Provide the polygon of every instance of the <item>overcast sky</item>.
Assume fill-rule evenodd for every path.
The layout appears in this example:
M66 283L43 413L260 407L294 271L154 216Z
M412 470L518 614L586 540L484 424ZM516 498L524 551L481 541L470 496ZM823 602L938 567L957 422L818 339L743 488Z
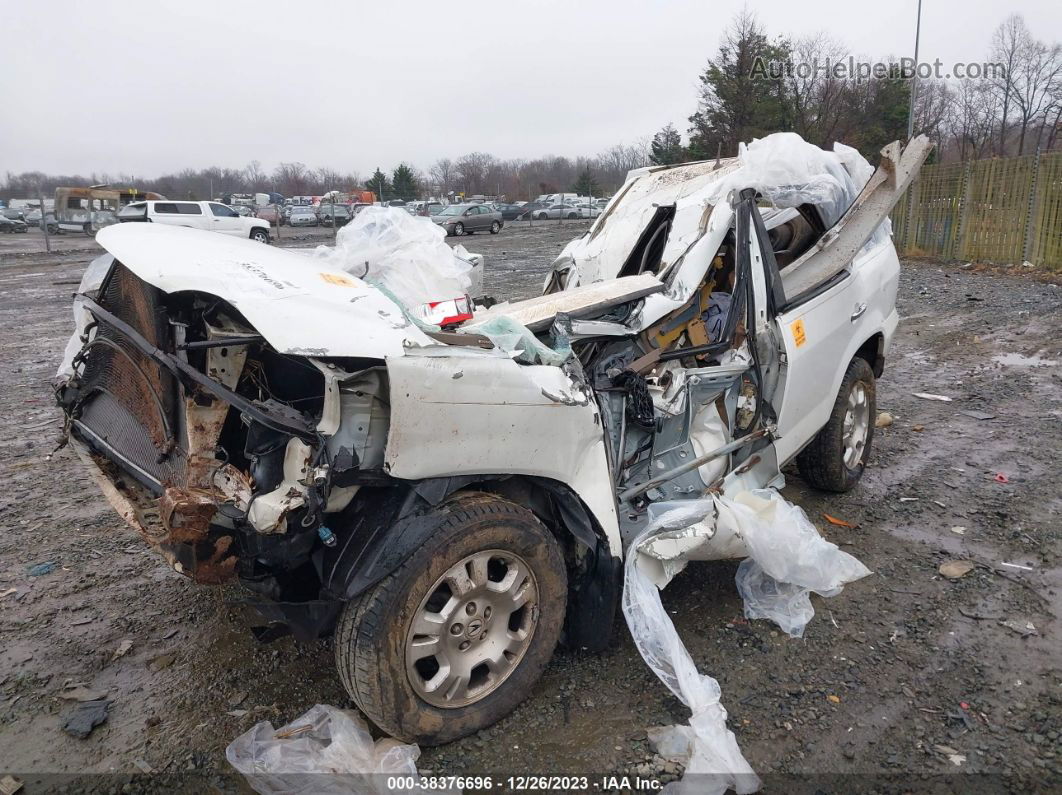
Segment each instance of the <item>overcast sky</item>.
M716 50L721 31L744 4L741 0L649 2L571 0L523 2L329 2L322 0L152 3L47 1L0 5L0 172L127 173L150 176L185 167L242 166L254 158L270 169L284 159L369 174L378 164L388 170L403 159L423 169L438 158L482 150L503 157L594 154L617 142L631 143L673 120L682 132L696 106L697 75ZM773 35L798 36L824 29L846 42L855 55L912 54L917 0L882 2L766 0L748 4ZM1052 41L1062 38L1062 4L1054 0L925 0L920 60L982 61L993 30L1009 12L1023 13L1033 33Z

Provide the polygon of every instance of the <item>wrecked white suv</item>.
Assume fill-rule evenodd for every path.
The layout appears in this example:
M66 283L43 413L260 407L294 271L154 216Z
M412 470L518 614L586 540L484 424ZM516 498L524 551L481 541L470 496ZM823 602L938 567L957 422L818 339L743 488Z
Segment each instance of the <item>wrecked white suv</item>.
M455 331L427 328L383 289L296 253L190 230L135 223L106 228L97 238L109 253L92 264L74 304L77 324L57 390L70 442L121 516L179 571L203 583L239 582L266 621L306 639L332 633L340 676L356 704L387 733L426 745L448 741L494 723L527 696L561 638L571 646L602 649L613 627L624 551L655 512L679 501L782 483L780 467L795 459L810 484L839 492L857 483L871 449L875 393L897 317L894 307L899 268L885 217L928 153L925 139L886 148L877 172L846 146L829 153L782 134L752 143L736 159L636 170L587 233L563 250L540 298L492 306ZM740 536L710 530L696 557L729 558L748 554Z

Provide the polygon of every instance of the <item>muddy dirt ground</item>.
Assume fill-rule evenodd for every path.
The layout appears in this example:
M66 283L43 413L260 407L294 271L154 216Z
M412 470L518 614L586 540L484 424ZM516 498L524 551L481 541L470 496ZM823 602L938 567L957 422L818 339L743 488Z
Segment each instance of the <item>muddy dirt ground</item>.
M1062 463L1062 288L1027 271L906 263L900 287L901 326L878 392L878 408L893 415L892 425L876 430L869 470L858 488L844 496L816 493L790 471L785 495L801 505L826 535L875 572L832 599L813 598L817 614L802 640L789 639L765 621L745 622L730 563L690 565L663 594L665 603L700 670L717 677L739 746L772 791L865 789L926 790L933 782L951 791L1062 788L1062 647L1059 642ZM351 706L333 670L330 641L299 647L289 638L262 646L247 631L237 591L196 586L170 570L118 519L67 449L53 453L60 425L49 384L72 326L68 301L87 262L98 250L91 239L69 236L51 256L32 235L0 238L0 571L0 770L28 780L41 773L108 773L85 783L110 787L136 774L135 788L161 786L148 769L187 787L245 788L224 759L225 745L260 720L286 723L316 703ZM637 774L659 780L672 779L679 769L655 756L645 736L649 726L685 721L689 713L644 666L620 618L610 647L601 655L561 649L533 693L516 712L485 732L423 753L420 769L442 774ZM488 257L488 287L501 296L534 294L551 259L583 224L510 224L499 236L480 235L460 241ZM113 698L109 720L81 741L61 732L64 685L74 681ZM956 581L941 577L937 568L950 560L971 560L975 567ZM282 244L311 245L329 236L319 230ZM952 402L919 399L917 391L949 396ZM828 524L825 513L857 526L853 529ZM53 563L52 571L34 576L31 566Z

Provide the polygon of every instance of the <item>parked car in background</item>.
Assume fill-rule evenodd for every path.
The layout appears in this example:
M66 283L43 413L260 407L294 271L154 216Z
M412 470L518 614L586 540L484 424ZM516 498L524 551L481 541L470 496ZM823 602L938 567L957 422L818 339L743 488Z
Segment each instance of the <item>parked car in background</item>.
M4 208L0 210L0 215L10 220L15 220L26 221L25 215L23 210L18 208Z
M49 234L58 234L62 231L59 226L52 211L47 212L47 221L42 220L42 214L40 208L32 208L26 212L24 220L27 224L44 230L47 223L47 230Z
M326 226L343 226L351 221L353 217L348 206L344 204L338 204L334 205L326 204L322 204L318 211L318 218L321 225Z
M254 217L268 222L272 225L279 225L281 217L280 213L276 207L271 205L267 206L258 207L254 213Z
M168 201L148 200L129 204L119 210L117 216L118 222L147 222L194 228L250 239L267 244L270 239L269 224L262 219L242 217L235 209L217 202L201 201Z
M576 205L573 207L578 210L581 218L596 218L601 214L602 210L601 208L587 202Z
M472 234L477 231L488 231L492 234L497 234L503 226L503 219L501 213L493 211L482 205L466 204L457 204L448 206L432 217L432 221L444 228L448 236L460 236L467 233Z
M245 217L254 217L255 215L253 208L245 205L239 205L235 206L229 205L233 210L237 212L240 216Z
M309 206L293 206L287 220L290 226L295 227L318 226L319 222L318 217L313 208Z
M579 219L581 216L579 209L570 205L558 203L532 210L532 217L536 220L559 219L559 218L574 219Z
M499 204L496 209L502 214L503 220L514 220L524 214L526 211L525 207L514 204Z
M15 233L24 233L28 231L28 226L23 220L16 218L12 219L0 213L0 232L8 234Z

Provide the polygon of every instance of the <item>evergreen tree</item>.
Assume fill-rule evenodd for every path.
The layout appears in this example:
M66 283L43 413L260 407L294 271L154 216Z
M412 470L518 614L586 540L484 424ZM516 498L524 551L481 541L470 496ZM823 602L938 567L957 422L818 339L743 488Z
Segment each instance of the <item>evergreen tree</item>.
M416 173L411 167L404 163L402 163L394 169L392 176L392 198L397 198L407 201L417 199L418 187Z
M392 186L385 173L377 167L373 175L365 184L366 189L373 191L379 201L386 201L394 198Z
M792 128L784 78L780 65L789 61L790 46L784 41L769 42L764 28L749 11L739 14L724 38L716 58L710 59L708 65L699 78L701 85L698 111L689 119L690 155L698 159L714 158L720 150L723 156L736 156L739 142L746 142L773 132Z
M570 189L580 196L590 196L599 193L598 186L589 164L581 173Z
M681 136L671 122L654 135L650 145L651 149L650 159L652 163L659 165L669 165L682 162L685 158L685 150L681 142Z

